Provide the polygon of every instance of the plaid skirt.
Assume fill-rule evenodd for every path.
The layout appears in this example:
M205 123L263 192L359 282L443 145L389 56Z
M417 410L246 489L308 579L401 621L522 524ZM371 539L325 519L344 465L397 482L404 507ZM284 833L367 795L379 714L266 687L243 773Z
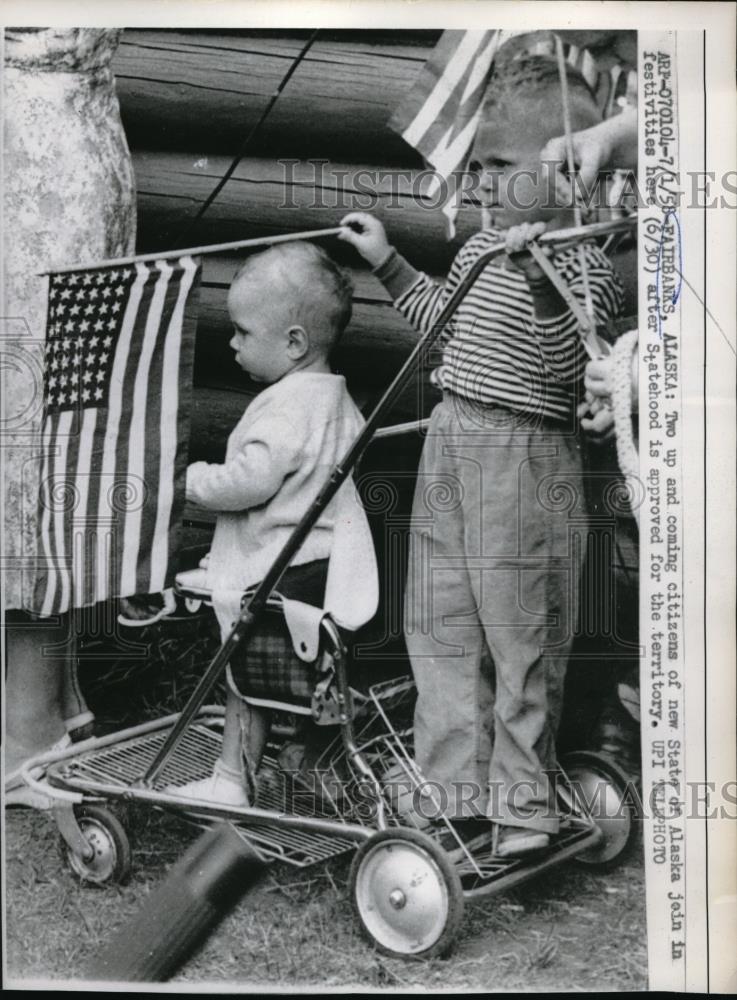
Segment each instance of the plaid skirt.
M230 662L232 680L240 694L249 697L278 699L297 704L310 704L317 679L317 666L322 655L321 648L316 661L307 664L296 655L283 613L280 609L268 606L255 630L236 651ZM322 607L327 576L328 560L319 560L288 569L284 575L276 593L288 599L299 600L317 607Z

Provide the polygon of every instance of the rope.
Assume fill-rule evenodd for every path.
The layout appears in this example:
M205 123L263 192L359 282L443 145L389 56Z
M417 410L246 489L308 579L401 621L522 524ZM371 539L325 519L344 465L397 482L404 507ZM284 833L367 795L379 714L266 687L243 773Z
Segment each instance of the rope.
M306 56L318 36L320 29L315 29L289 67L271 96L261 115L244 139L236 155L227 170L193 218L182 229L177 242L183 242L204 215L233 174L246 153L248 147L265 122L279 97L294 73Z
M632 360L637 351L638 331L634 329L627 332L618 338L613 347L611 354L612 373L611 378L611 396L616 438L616 446L618 462L626 483L631 510L639 529L639 498L641 490L639 475L639 456L634 438L632 415Z

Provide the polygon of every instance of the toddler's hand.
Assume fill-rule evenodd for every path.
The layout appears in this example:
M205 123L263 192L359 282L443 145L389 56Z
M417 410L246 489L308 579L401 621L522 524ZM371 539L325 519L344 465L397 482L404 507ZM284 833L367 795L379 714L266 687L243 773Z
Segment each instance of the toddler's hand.
M361 212L351 212L340 221L343 229L338 238L351 243L372 267L376 267L385 260L391 249L382 223L369 213Z
M506 233L506 253L511 263L525 274L528 279L538 280L545 275L543 271L526 248L528 244L542 234L546 228L546 222L526 223L511 227Z

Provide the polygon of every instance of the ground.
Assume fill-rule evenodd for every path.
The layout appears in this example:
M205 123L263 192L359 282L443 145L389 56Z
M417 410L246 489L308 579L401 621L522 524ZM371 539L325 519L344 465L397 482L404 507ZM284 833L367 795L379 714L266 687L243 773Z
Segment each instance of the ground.
M458 941L449 958L422 963L385 958L364 941L352 911L347 887L349 856L303 870L274 865L174 979L185 983L224 982L257 989L281 984L285 986L449 989L460 990L641 990L647 987L644 872L640 847L617 870L598 874L567 863L512 892L468 902ZM177 818L134 805L121 814L133 846L133 874L127 886L97 889L79 886L61 859L56 828L48 815L17 808L6 812L6 970L11 979L84 979L86 969L115 931L135 913L197 833ZM173 637L158 632L144 659L120 660L95 642L88 646L99 658L82 673L95 711L105 725L126 723L162 713L185 698L196 676L206 640L200 633ZM175 673L165 664L177 663Z

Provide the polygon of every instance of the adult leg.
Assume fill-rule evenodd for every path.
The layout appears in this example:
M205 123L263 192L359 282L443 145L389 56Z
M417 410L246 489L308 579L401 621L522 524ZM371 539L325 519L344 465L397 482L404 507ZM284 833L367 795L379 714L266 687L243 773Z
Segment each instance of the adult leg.
M77 741L93 736L94 715L89 709L79 683L78 672L77 641L80 622L76 619L80 612L72 612L70 618L74 629L67 654L64 658L64 665L62 673L61 709L65 727L73 740Z
M50 647L58 646L69 634L69 615L62 616L58 625L51 624L49 620L37 619L21 611L8 611L6 615L5 637L6 645L6 726L5 771L8 776L25 760L50 748L64 738L66 732L63 719L61 695L66 656L54 652Z

